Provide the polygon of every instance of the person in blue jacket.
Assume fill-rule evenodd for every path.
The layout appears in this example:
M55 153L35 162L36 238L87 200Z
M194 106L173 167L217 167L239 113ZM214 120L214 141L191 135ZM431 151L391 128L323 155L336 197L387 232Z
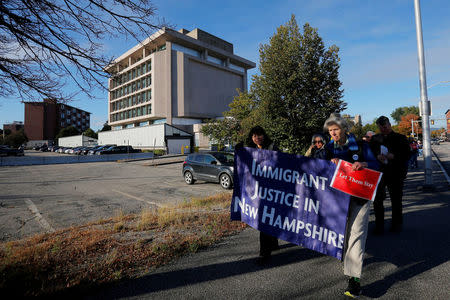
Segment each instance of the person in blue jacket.
M368 229L370 206L370 201L357 197L351 196L350 201L347 219L343 264L344 264L344 274L349 276L349 281L348 286L344 293L347 296L354 298L359 296L361 292L360 281L363 263L363 258ZM340 159L352 163L352 167L355 171L367 168L377 170L379 167L378 161L372 152L368 143L362 142L357 142L354 135L347 133L349 129L347 121L337 113L331 114L324 124L324 130L330 134L331 140L326 146L328 158L337 165Z

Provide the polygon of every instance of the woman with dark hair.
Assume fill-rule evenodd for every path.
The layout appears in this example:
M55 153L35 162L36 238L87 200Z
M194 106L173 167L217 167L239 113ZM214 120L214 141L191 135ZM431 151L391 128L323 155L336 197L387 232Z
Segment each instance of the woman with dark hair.
M323 159L327 159L327 152L325 146L326 145L325 138L320 134L314 134L312 137L311 145L305 154L306 157L309 157Z
M254 126L250 131L248 135L245 144L246 148L247 147L277 151L279 150L274 144L265 131L261 126ZM272 251L278 249L278 240L277 238L262 232L260 232L260 250L259 257L260 255L259 263L266 263L270 259Z
M351 196L348 213L345 238L344 255L344 274L350 277L348 286L344 293L347 296L354 298L358 296L361 291L360 284L363 262L363 258L368 229L370 206L370 201L357 197ZM340 158L341 159L352 163L352 169L356 171L365 168L378 169L379 165L370 148L368 143L358 143L353 135L348 133L348 122L338 114L332 114L324 123L324 131L328 131L332 140L328 143L326 147L333 163L337 164Z

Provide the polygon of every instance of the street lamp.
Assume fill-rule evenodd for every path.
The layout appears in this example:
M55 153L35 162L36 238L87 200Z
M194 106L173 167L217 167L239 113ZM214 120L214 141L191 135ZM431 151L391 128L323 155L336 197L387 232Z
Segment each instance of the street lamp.
M426 74L423 44L422 25L421 21L420 4L419 0L414 1L415 12L416 30L418 51L419 71L420 92L421 98L420 106L422 114L422 125L423 143L424 165L424 172L425 176L424 189L432 189L433 180L432 179L432 169L431 146L431 135L429 122L429 118L431 109L431 105L428 99L427 94Z

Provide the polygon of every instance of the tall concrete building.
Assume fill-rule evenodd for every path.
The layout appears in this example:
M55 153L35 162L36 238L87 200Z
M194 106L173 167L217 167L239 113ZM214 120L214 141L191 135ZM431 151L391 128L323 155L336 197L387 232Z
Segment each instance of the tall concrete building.
M221 117L223 112L229 109L229 105L239 89L243 91L247 91L247 70L255 67L255 63L234 54L233 44L199 29L190 31L183 29L176 31L167 28L163 28L116 59L114 63L105 69L113 75L109 78L108 121L113 131L164 123L193 134L193 125L201 123L206 119Z
M129 144L143 148L150 146L169 148L171 142L174 149L187 144L186 139L191 138L190 146L197 145L201 139L198 125L208 119L222 117L222 113L230 108L228 106L237 94L237 89L247 91L247 70L256 67L255 63L234 54L234 48L232 44L197 28L191 31L184 29L177 31L167 28L163 28L119 57L104 70L110 73L108 103L108 122L113 132L99 133L99 143ZM150 127L164 124L164 130ZM144 141L157 141L148 145ZM176 143L177 136L181 140ZM160 136L163 131L165 136Z

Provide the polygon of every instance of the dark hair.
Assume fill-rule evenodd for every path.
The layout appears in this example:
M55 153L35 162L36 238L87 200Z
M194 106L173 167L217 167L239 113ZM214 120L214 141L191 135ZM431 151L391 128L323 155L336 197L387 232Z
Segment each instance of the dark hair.
M384 125L389 123L390 125L390 123L389 119L385 116L381 116L376 120L376 124L379 125L383 126Z
M314 142L316 138L320 138L323 144L325 145L326 143L325 137L321 134L314 134L312 137L311 144L314 144Z
M256 145L253 141L252 138L254 134L258 135L262 135L264 139L263 144L263 148L265 148L269 146L272 142L272 141L268 136L264 129L260 126L254 126L250 131L247 137L246 144L250 147L256 147Z

